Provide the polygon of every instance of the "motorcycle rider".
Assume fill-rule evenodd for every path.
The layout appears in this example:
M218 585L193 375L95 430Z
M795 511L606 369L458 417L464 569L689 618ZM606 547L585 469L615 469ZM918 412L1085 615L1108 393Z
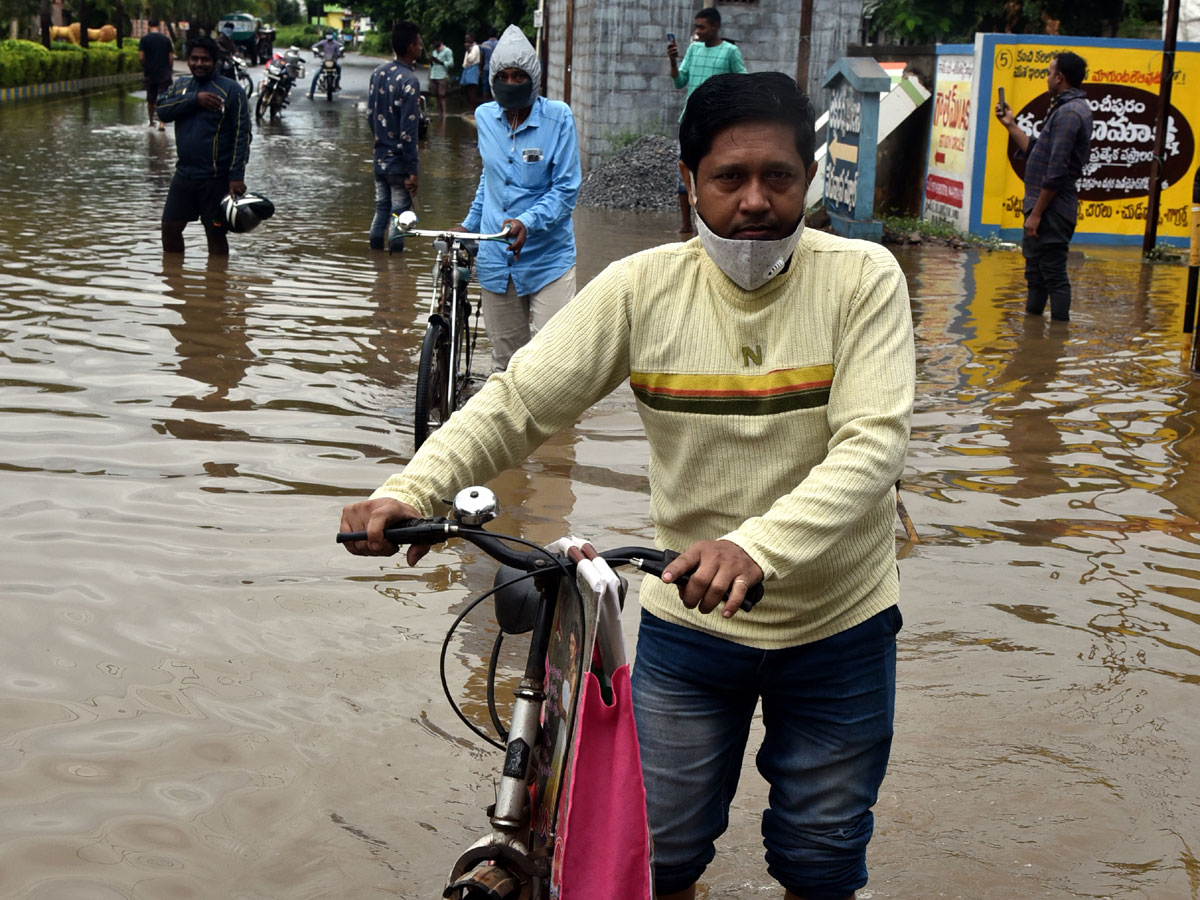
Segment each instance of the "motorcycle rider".
M258 64L266 64L274 55L273 42L275 38L275 31L270 25L261 23L256 29L255 40L255 51Z
M217 70L219 74L229 78L236 78L233 57L238 51L237 43L233 40L234 28L233 22L224 22L221 33L215 38L219 56Z
M335 89L340 86L340 80L341 68L337 61L344 53L342 43L338 40L334 31L330 30L325 33L325 38L312 46L312 52L323 61L332 60L335 66ZM308 99L312 100L324 65L317 67L308 92Z

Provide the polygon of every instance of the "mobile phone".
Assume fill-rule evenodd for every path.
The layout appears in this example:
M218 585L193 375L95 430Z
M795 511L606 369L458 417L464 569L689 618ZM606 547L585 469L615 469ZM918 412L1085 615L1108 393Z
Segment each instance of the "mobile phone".
M668 43L675 43L676 39L674 33L667 33Z
M1002 110L1006 107L1005 95L1004 87L998 87L998 108Z

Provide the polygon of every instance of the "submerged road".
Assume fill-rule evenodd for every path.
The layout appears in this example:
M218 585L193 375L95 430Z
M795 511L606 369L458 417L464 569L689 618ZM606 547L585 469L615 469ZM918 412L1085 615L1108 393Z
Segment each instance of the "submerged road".
M0 687L0 896L10 900L434 898L457 851L481 832L499 757L458 723L442 698L435 667L443 634L470 594L491 583L491 567L470 550L439 549L414 571L393 561L353 559L332 543L341 504L366 494L410 457L415 368L434 253L414 241L401 257L366 250L373 198L364 89L372 61L351 59L334 102L296 97L279 121L256 128L247 182L277 203L277 216L252 234L232 238L233 258L209 265L198 225L188 227L186 259L163 263L156 226L174 162L173 136L147 129L141 96L117 93L0 107L0 609L8 638ZM906 546L898 525L903 614L894 759L878 805L867 898L1199 898L1200 774L1200 519L1198 395L1180 328L1183 268L1144 264L1134 250L1087 247L1072 272L1079 298L1068 329L1024 318L1020 254L923 248L897 250L910 285L919 359L917 409L902 493L921 540ZM524 466L494 482L505 513L495 526L542 542L571 531L605 548L649 539L647 450L630 392L621 388ZM471 119L434 120L421 152L420 218L431 227L458 222L479 177ZM700 890L708 899L778 896L765 871L757 825L766 793L749 754L731 824ZM623 254L673 239L674 215L577 210L581 284ZM472 617L450 653L449 682L477 721L486 721L481 659L493 641L485 615ZM638 610L631 600L624 619L631 648Z

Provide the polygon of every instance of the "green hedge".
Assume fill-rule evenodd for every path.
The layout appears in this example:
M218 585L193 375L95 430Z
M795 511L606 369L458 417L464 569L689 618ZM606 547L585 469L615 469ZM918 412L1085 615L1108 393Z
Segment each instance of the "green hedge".
M306 25L275 26L276 36L274 42L275 48L281 52L293 45L307 51L312 45L322 39L324 29L320 26L313 24L305 24Z
M109 75L127 72L139 72L141 67L137 57L136 41L126 39L124 48L119 50L114 42L104 43L92 42L87 50L67 42L53 42L51 51L37 43L21 40L2 40L0 44L0 87L11 87L67 80L82 77L86 58L88 77Z
M383 57L392 57L394 53L391 44L391 33L372 31L365 36L361 45L360 52L365 55Z

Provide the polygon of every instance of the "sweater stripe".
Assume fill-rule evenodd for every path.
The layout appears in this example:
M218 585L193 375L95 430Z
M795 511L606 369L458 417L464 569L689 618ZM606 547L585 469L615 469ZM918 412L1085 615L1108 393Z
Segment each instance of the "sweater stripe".
M766 415L825 406L828 402L833 373L831 364L799 368L781 369L758 375L631 373L630 382L635 395L646 405L655 410L721 415Z

